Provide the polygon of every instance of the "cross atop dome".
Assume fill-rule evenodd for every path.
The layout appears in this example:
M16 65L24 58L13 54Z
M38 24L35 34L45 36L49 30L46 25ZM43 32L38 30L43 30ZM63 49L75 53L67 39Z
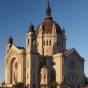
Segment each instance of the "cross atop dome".
M48 1L48 7L49 5L49 0Z

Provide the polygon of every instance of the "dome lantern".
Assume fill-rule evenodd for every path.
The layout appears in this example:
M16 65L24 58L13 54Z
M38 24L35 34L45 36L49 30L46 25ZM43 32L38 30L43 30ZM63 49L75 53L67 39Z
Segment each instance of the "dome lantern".
M46 16L44 20L51 19L49 20L53 20L53 18L51 16L51 9L49 4L49 0L48 1L48 6L46 8Z
M49 0L48 1L48 5L46 9L46 15L51 16L51 9L49 5Z

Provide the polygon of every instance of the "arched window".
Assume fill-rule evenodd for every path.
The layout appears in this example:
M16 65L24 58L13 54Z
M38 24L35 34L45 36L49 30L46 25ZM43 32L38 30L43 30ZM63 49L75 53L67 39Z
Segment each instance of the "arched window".
M28 46L30 43L30 39L28 39Z
M51 39L50 41L50 46L51 44Z
M43 44L45 47L45 41L44 39Z
M35 44L36 46L36 42L35 39L32 40L34 46Z
M48 45L48 39L46 42L46 45Z

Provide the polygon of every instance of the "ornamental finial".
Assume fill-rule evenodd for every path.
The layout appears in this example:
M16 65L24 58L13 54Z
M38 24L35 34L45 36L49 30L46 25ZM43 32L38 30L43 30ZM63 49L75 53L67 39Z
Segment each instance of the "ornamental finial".
M49 0L48 1L48 7L49 5Z

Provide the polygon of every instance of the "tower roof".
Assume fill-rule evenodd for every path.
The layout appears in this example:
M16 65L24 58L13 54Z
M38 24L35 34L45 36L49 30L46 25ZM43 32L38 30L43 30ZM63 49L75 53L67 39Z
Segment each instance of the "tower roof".
M10 39L9 37L7 45L8 44L10 44L8 43L13 44L13 39L10 35Z
M31 23L29 27L28 33L29 32L34 32L34 27L32 23Z

